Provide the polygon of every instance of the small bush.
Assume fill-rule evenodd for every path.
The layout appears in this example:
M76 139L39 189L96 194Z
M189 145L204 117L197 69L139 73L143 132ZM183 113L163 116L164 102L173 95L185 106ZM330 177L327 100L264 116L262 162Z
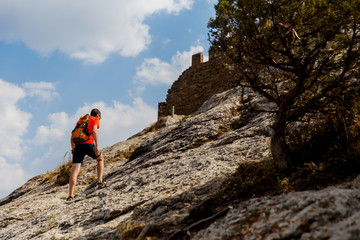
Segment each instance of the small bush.
M242 115L238 116L235 120L232 121L230 126L232 130L235 130L240 128L248 124L251 120L257 113L256 111L252 111L248 110L249 111L245 111Z
M136 239L139 234L141 233L143 226L139 224L135 224L134 222L128 222L128 223L121 225L117 227L117 232L119 232L119 239Z
M198 139L194 141L190 146L191 149L194 149L199 147L208 142L213 141L209 139Z
M111 162L112 163L114 162L128 160L131 156L135 150L137 145L133 144L126 150L122 151L118 151L116 155L107 159L107 162Z
M316 182L321 185L333 184L340 181L353 177L359 173L360 157L360 143L359 139L360 127L357 114L348 115L344 113L337 112L337 114L333 113L322 116L321 120L318 120L316 124L309 124L298 129L290 134L288 138L289 147L291 151L290 158L294 174L305 176L302 184L306 183Z
M233 116L239 116L240 114L241 109L241 105L237 105L239 106L234 106L230 108L230 114Z
M118 238L121 240L131 240L140 239L139 237L142 232L145 228L147 228L145 232L145 238L140 238L143 239L154 240L158 240L163 239L163 235L162 231L165 229L159 228L159 226L153 225L146 225L142 223L137 223L133 221L130 221L126 223L118 226L115 230L119 233Z
M222 125L219 126L218 134L222 134L227 132L231 130L226 127Z
M188 115L184 116L181 120L181 122L183 122L190 118L194 117L196 115Z
M70 177L71 173L72 166L72 162L70 159L68 162L64 164L59 167L55 171L57 175L57 177L55 183L56 185L61 186L68 184L69 182Z
M42 183L48 182L49 180L56 176L56 172L55 171L53 172L45 172L47 173L43 174Z

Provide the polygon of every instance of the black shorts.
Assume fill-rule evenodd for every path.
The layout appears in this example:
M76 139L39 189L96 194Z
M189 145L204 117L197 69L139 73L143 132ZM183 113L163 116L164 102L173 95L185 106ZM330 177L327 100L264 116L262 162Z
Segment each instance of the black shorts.
M95 152L96 150L95 145L93 144L76 144L74 150L73 155L73 159L72 163L82 163L85 156L86 155L90 156L91 158L96 159L100 157L101 155L101 153L97 156Z

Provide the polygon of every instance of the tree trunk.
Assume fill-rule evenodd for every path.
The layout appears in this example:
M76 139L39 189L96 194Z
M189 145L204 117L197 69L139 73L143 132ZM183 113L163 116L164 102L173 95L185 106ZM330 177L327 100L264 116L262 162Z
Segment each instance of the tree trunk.
M285 141L285 137L286 119L285 115L286 111L282 110L283 111L279 111L275 117L275 122L273 126L272 125L273 131L271 138L270 148L273 158L275 162L281 169L285 169L288 168L288 153L289 155L288 147Z
M271 140L270 147L273 158L276 164L282 169L286 169L288 166L288 161L287 163L288 157L288 150L287 146L285 142L285 132L282 130L279 131L275 129L271 137Z

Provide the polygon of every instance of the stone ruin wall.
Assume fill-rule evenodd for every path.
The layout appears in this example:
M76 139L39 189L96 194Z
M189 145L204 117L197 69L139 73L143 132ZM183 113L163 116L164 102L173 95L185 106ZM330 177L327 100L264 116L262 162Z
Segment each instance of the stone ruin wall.
M158 106L158 120L162 117L174 114L183 115L190 115L197 111L206 100L214 94L219 93L237 86L238 80L233 71L231 65L226 62L224 56L217 56L209 53L209 61L203 62L203 53L197 53L192 56L192 66L183 72L168 91L166 99L166 102L160 102Z

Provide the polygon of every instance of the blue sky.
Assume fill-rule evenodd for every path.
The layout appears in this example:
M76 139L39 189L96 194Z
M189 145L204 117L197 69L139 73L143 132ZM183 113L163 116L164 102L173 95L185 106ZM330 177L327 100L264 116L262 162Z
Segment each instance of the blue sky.
M0 0L0 110L3 120L0 126L0 198L4 197L35 175L53 170L68 159L70 133L79 117L87 113L94 107L99 108L102 113L100 131L100 149L124 140L156 121L158 102L165 101L167 91L182 72L190 66L192 53L203 52L206 58L208 54L207 25L209 18L214 16L214 0L109 0L105 1L89 0L64 0L60 1L38 0Z

